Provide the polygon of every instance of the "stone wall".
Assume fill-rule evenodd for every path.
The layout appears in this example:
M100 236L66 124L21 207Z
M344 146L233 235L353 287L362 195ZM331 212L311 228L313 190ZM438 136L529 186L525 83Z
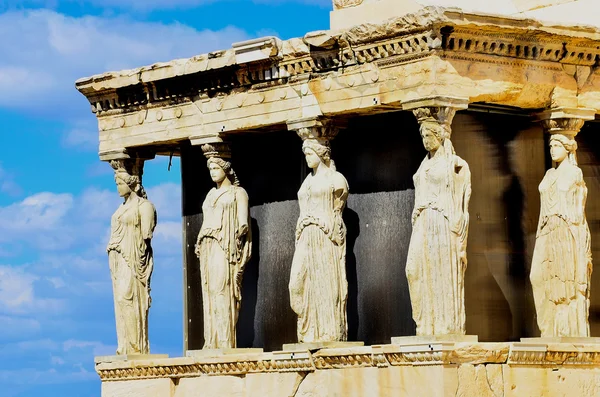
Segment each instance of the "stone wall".
M579 344L527 345L522 343L510 344L459 344L433 343L424 345L363 347L350 349L326 349L313 353L267 353L252 355L223 356L211 358L182 358L106 363L98 364L96 368L102 380L102 397L295 397L432 396L488 397L561 396L600 396L600 370L597 346Z
M539 213L539 194L537 188L549 164L547 156L548 149L542 129L527 116L466 111L456 114L452 139L457 152L471 167L473 192L470 207L471 216L465 289L468 333L478 335L481 341L509 341L538 334L530 285L528 277ZM418 125L410 112L396 112L386 114L348 118L348 126L332 143L333 157L339 171L345 175L350 185L350 195L344 217L348 230L347 270L349 285L348 317L350 339L363 341L368 345L389 342L392 336L415 334L404 268L411 231L410 218L414 197L412 176L425 155L418 133ZM296 193L307 172L301 150L301 141L292 131L280 130L268 133L241 134L233 136L233 165L242 183L249 193L254 237L253 259L247 266L243 288L244 298L238 326L238 346L279 350L282 344L296 341L295 318L290 308L287 287L294 248L294 232L298 211ZM200 285L197 260L192 250L201 221L201 202L211 185L204 158L197 148L190 147L182 151L186 245L186 288L188 349L202 348L202 322ZM589 122L578 136L580 162L589 188L588 215L596 257L600 240L600 209L593 198L600 195L597 165L600 159L598 125ZM595 274L592 289L592 335L597 335L600 322L595 314L600 303L599 276Z

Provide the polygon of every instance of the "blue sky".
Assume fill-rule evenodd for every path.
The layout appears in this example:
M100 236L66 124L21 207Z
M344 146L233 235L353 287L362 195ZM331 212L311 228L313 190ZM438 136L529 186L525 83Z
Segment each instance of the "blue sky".
M112 297L107 259L104 249L108 237L110 216L119 203L109 166L99 161L97 155L97 125L86 100L74 88L75 79L106 71L134 67L229 47L234 42L267 35L275 35L283 39L300 36L309 31L328 28L331 0L34 0L28 1L0 0L0 396L100 396L100 384L93 367L93 355L113 354L116 347ZM152 284L153 305L150 316L150 336L152 352L182 355L182 278L179 162L175 160L169 173L168 159L159 158L146 164L144 184L159 213L159 221L154 240L156 266Z

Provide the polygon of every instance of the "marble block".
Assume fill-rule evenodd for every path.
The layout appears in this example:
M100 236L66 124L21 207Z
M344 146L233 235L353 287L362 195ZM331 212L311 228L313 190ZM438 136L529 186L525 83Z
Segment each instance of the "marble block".
M210 349L194 350L190 350L186 351L186 357L206 358L211 357L217 357L225 355L242 355L259 354L263 353L263 348L224 348L222 349Z
M107 363L125 361L129 361L152 360L168 358L168 354L128 354L126 355L118 355L100 356L96 356L93 361L97 364L103 363Z
M466 343L437 341L429 344L362 346L339 348L327 348L317 351L275 352L241 355L226 354L218 357L185 357L138 361L119 361L96 364L96 369L102 381L102 397L280 397L359 397L370 396L381 397L414 396L510 397L537 396L552 397L600 395L600 344L574 344L564 343L543 345L517 342L513 343Z
M436 342L437 343L441 342L458 343L478 343L478 335L470 335L450 334L448 335L442 335L420 336L403 336L390 338L393 345L406 345L423 344Z
M560 343L573 344L600 344L600 337L537 337L535 338L520 338L521 343L534 344L556 344Z
M344 348L357 347L364 346L364 342L313 342L311 343L304 343L284 344L282 348L283 352L304 351L308 351L324 349L331 349Z

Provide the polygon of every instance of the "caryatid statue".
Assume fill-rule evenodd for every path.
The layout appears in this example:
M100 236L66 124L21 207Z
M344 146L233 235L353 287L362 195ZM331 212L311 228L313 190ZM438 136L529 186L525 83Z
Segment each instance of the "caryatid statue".
M413 228L407 257L406 272L417 335L429 336L434 335L465 334L464 277L467 264L466 252L469 221L468 207L471 194L471 176L468 164L463 159L456 155L451 140L451 123L456 109L449 107L426 107L412 110L420 125L420 132L424 146L428 152L413 178L415 187L415 204L412 216Z
M226 144L215 144L201 146L203 151L208 160L207 164L211 178L217 186L210 190L202 205L203 221L198 237L195 249L200 265L202 288L204 323L204 349L236 348L236 326L241 305L241 286L244 269L251 256L252 247L248 195L240 185L229 159L230 155Z
M291 306L297 316L297 331L298 341L302 343L343 341L347 340L347 316L346 309L348 290L345 265L346 257L346 230L342 217L348 194L348 183L342 174L337 171L331 156L329 141L335 134L335 127L320 126L299 129L298 133L303 139L302 149L307 163L312 171L303 182L298 193L300 213L296 228L296 246L292 264L289 286Z
M114 170L118 193L124 200L112 217L110 238L107 249L113 288L118 347L117 355L138 354L149 354L148 325L148 314L151 301L150 294L150 281L153 270L153 255L151 241L157 220L155 206L149 201L142 186L143 159L127 159L125 160L114 160L110 162Z
M590 329L588 320L590 301L590 284L592 269L591 238L585 214L587 188L576 158L577 144L573 136L556 133L550 137L550 153L554 166L548 170L539 186L541 206L530 276L533 291L538 323L542 337L590 337ZM581 119L579 127L584 123Z

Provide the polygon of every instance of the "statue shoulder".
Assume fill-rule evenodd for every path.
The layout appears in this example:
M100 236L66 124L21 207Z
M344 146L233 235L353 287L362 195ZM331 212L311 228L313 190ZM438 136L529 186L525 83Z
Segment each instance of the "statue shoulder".
M569 167L567 167L567 171L570 176L577 180L583 180L583 174L581 168L576 165L572 164L569 164Z
M156 209L153 203L147 199L141 198L140 197L139 210L143 215L155 215L156 213Z
M559 167L563 169L558 174L562 184L566 184L566 186L579 185L584 184L583 174L581 169L577 165L571 164L567 164L567 167Z
M332 176L333 184L336 189L341 189L348 190L349 188L348 183L345 177L339 172L335 171Z
M470 176L470 169L468 163L463 159L457 155L453 155L456 171L459 173L469 174Z
M248 195L246 191L243 187L239 186L233 186L233 192L235 193L236 197L248 200Z

